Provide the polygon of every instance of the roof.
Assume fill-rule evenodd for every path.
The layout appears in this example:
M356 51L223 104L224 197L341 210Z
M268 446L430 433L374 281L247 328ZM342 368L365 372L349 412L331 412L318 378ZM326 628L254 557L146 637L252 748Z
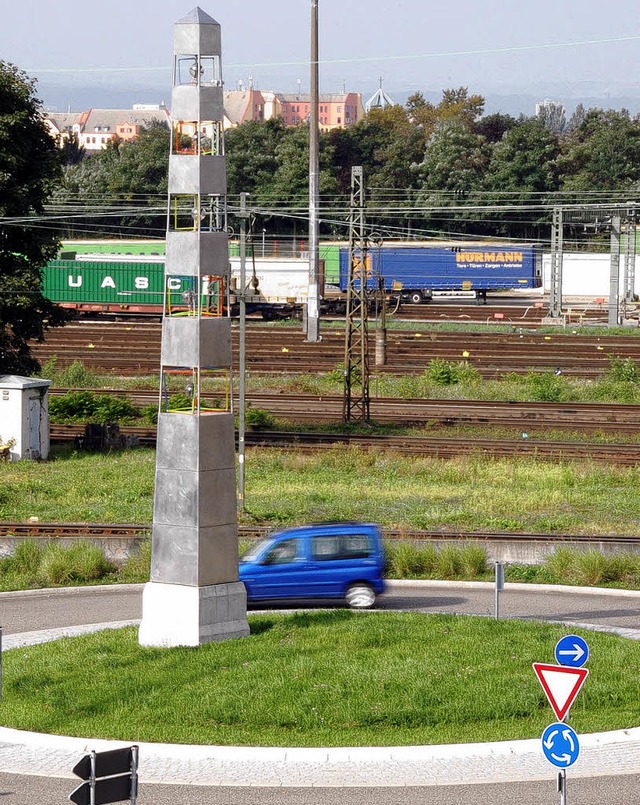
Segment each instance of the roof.
M153 110L109 109L89 109L83 122L82 130L88 132L98 128L103 131L115 132L118 125L128 123L133 125L146 126L154 122L168 123L169 118L167 109Z
M81 113L63 113L49 112L46 117L51 124L60 132L71 129L80 120Z
M211 24L220 25L216 21L205 12L198 6L197 6L182 19L178 20L176 24Z
M47 387L51 385L52 381L39 378L31 378L14 375L0 375L0 388L10 388L19 389L32 388Z
M373 108L383 109L396 104L390 97L390 96L380 87L366 103L365 108L367 112Z
M252 90L246 90L242 91L224 91L224 110L227 117L232 123L241 123L251 99Z
M276 97L282 102L289 103L298 103L296 102L310 103L311 97L309 93L276 93ZM348 97L355 93L342 93L338 94L319 94L319 102L324 103L334 102L337 103L344 102Z

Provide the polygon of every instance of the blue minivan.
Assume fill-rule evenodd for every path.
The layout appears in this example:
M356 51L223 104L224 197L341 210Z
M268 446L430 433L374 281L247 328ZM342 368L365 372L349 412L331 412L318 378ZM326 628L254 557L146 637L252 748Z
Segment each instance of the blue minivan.
M239 577L246 587L248 602L289 599L329 599L344 600L351 608L360 609L372 607L376 598L385 588L383 574L385 559L380 529L376 524L353 522L313 524L290 528L273 533L253 546L240 560Z

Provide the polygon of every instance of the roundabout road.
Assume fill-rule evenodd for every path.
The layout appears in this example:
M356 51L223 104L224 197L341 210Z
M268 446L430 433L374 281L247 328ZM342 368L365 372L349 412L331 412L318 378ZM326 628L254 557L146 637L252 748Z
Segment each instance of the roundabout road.
M145 783L143 773L138 805L162 805L170 803L213 805L350 805L351 801L360 805L415 805L427 801L436 805L513 805L539 805L558 802L553 767L546 763L528 771L526 756L522 756L523 765L506 749L503 757L491 751L477 753L474 769L466 767L465 757L438 760L446 769L427 783L413 786L411 777L401 779L390 761L389 774L394 777L393 788L386 784L384 763L372 779L360 780L356 789L339 773L335 782L313 788L306 787L307 781L284 787L274 778L262 785L222 784L211 779L205 786L184 783L200 783L198 776L188 773L189 763L170 764L162 779L176 784ZM91 624L135 620L140 617L141 586L126 586L0 594L0 623L8 646L13 634ZM507 585L500 601L501 616L559 621L570 625L585 624L639 638L640 593L517 585ZM23 805L64 803L75 785L67 766L61 768L54 749L38 749L37 762L31 763L28 747L16 763L16 746L0 738L0 805ZM568 771L568 799L586 805L601 805L602 801L637 802L640 791L640 755L637 739L626 746L618 740L604 752L604 763L580 770L580 762ZM433 613L440 612L493 616L494 596L492 585L471 583L418 582L390 582L388 593L379 600L379 608ZM88 747L73 746L79 757ZM505 774L506 765L513 770Z

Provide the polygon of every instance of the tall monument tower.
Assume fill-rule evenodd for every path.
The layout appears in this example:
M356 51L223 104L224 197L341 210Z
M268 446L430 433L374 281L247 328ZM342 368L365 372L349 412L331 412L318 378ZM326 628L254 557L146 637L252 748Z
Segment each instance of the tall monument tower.
M158 419L152 546L151 577L143 592L143 615L139 633L139 644L150 646L194 645L248 635L245 587L238 579L234 419L229 406L232 358L230 319L223 314L223 299L230 272L225 215L226 181L223 129L223 86L221 70L221 27L198 7L174 25L173 72L164 302L162 328L160 409ZM223 402L208 400L207 378L224 378L226 390ZM186 389L188 402L173 403L175 388Z

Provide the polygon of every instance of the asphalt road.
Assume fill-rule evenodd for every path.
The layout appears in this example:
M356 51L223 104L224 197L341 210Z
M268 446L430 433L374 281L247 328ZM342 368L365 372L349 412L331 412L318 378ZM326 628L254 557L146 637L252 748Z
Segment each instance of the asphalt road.
M324 805L514 805L551 805L559 802L554 771L550 765L549 781L523 782L494 785L444 786L389 788L374 786L362 789L328 788L319 789L214 787L149 784L141 787L137 805ZM101 588L90 591L0 595L0 621L5 635L15 633L82 624L129 620L141 617L141 595L139 586L122 588ZM503 617L553 620L576 624L589 623L604 627L637 628L640 623L640 597L601 593L589 594L534 588L523 590L508 587L501 597L500 610ZM494 595L491 589L466 585L426 586L404 582L394 586L379 602L380 608L493 616L494 612ZM640 775L580 777L570 769L568 773L567 801L581 805L601 805L605 803L631 803L640 800ZM53 805L66 802L75 780L13 775L0 772L0 805ZM0 746L0 768L3 752Z

